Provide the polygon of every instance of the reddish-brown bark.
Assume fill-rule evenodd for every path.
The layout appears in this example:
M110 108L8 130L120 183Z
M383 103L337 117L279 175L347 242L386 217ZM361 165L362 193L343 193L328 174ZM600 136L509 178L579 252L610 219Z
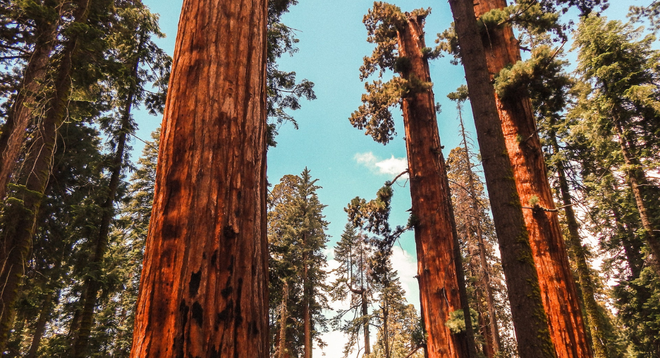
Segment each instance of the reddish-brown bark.
M402 107L406 137L407 154L411 184L411 191L418 265L418 275L422 313L427 335L427 352L429 358L444 357L470 357L467 332L453 334L445 324L450 319L450 313L464 308L459 289L459 280L457 266L461 265L460 256L456 256L457 250L457 239L450 198L447 174L438 131L433 90L420 88L403 98ZM401 76L411 82L431 82L428 64L421 50L425 47L423 27L424 19L420 16L408 15L406 24L398 27L399 55L410 60L410 68L402 71Z
M36 22L36 41L23 75L20 88L9 112L0 137L0 200L5 198L7 187L25 139L26 129L35 109L37 94L43 85L43 81L46 75L50 56L55 47L57 40L57 32L60 16L50 21L43 19ZM46 1L47 6L56 6L55 1Z
M523 358L555 357L554 349L548 329L548 324L539 290L538 279L528 235L513 175L502 128L499 123L498 113L485 55L485 51L477 25L472 0L449 0L453 15L468 86L485 176L501 253L502 264L507 284L512 316L517 338L519 355Z
M266 212L266 32L267 0L236 0L230 1L184 0L162 130L155 194L139 294L131 357L227 357L264 358L268 356L268 326Z
M581 312L575 281L570 270L567 253L547 176L547 172L534 118L530 99L528 95L518 93L504 98L495 95L496 103L509 157L513 168L513 174L522 206L527 208L523 211L538 274L540 289L548 319L551 335L558 357L588 357L592 356ZM521 60L519 48L511 27L505 25L486 30L488 34L482 35L489 73L494 77L504 68ZM506 7L506 0L481 0L474 5L477 18L490 10Z

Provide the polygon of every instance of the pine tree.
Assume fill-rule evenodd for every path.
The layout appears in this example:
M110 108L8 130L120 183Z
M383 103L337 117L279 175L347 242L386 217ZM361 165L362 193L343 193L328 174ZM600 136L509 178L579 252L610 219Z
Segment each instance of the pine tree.
M314 340L322 344L319 339L320 333L324 331L326 325L322 310L328 307L326 295L326 259L323 253L327 240L325 233L327 225L322 214L324 206L320 203L316 191L321 188L316 185L317 180L311 179L310 170L306 169L298 176L289 175L282 178L279 184L274 187L269 198L269 238L271 257L270 273L271 281L271 311L279 317L272 324L275 335L273 351L277 352L277 357L303 356L310 357L312 352Z
M73 11L73 25L90 31L68 31L56 72L52 92L48 94L45 112L35 131L35 138L27 155L23 166L29 172L19 183L15 197L8 199L2 224L0 261L4 263L0 276L4 283L1 297L3 309L0 318L0 351L4 350L13 318L13 308L18 292L20 282L28 256L38 214L51 172L58 128L63 124L67 116L67 110L72 94L73 79L84 80L95 77L90 74L78 77L74 76L73 67L80 68L87 61L94 59L100 54L98 45L97 30L100 22L104 22L107 11L107 4L100 1L80 0ZM87 83L79 81L78 86L84 87ZM86 46L81 45L86 41Z
M367 235L358 231L349 223L345 228L340 239L337 243L334 250L334 259L339 262L339 267L335 271L337 278L332 284L331 296L334 301L342 301L349 297L349 309L340 310L333 320L335 325L339 330L348 335L349 339L345 345L343 356L347 357L358 343L361 330L364 341L364 355L368 356L371 352L371 316L369 312L369 307L374 299L373 279L371 270L372 254L372 249L367 241Z
M655 69L659 54L651 49L652 37L648 37L635 41L639 34L630 27L615 21L608 22L602 18L590 17L583 20L578 31L576 39L576 47L580 49L578 69L585 80L593 82L595 93L590 99L592 108L600 118L607 117L612 119L599 121L597 129L601 135L618 142L620 155L623 160L623 170L635 199L636 206L645 232L644 236L653 258L656 274L660 274L660 237L658 231L660 216L654 204L660 197L660 186L648 179L646 172L657 168L659 162L655 154L660 148L656 133L660 127L660 98L655 84L658 78Z
M354 127L362 129L376 141L385 144L391 140L394 134L394 126L389 107L400 104L403 112L413 207L415 234L420 272L419 277L421 305L428 339L426 348L430 358L446 355L457 357L468 357L474 350L472 328L468 320L466 332L454 334L444 325L452 312L467 308L462 270L453 220L444 159L442 155L436 117L436 105L434 101L427 58L432 55L430 49L425 46L423 33L424 21L430 10L419 9L405 14L397 6L375 1L374 6L363 19L369 33L368 41L377 45L371 57L366 57L361 70L361 79L364 80L379 69L379 78L389 69L397 74L385 84L380 80L365 84L366 93L362 99L363 103L350 119ZM438 297L435 287L443 287L445 291Z

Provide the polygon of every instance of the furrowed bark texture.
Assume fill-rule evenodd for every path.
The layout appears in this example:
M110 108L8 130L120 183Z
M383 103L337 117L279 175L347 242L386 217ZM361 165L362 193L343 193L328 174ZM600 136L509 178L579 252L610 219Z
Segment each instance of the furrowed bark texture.
M266 56L266 0L184 0L163 124L153 208L139 293L131 357L203 357L264 358L268 356L267 242L266 237Z
M565 217L569 233L569 239L570 249L572 252L577 271L582 298L589 325L592 345L595 358L605 358L609 357L608 348L606 343L605 330L603 319L600 314L598 304L595 299L595 288L590 269L587 260L587 254L586 250L583 246L579 230L579 225L574 210L569 186L563 161L559 160L555 163L558 179L561 198L564 207ZM549 140L554 153L560 153L560 148L554 130L551 130Z
M453 217L445 163L442 153L436 118L434 97L431 89L421 89L403 98L402 107L406 137L407 154L411 181L412 213L415 218L415 238L417 252L421 307L427 335L427 350L429 358L444 357L469 357L468 336L465 331L454 335L445 324L449 320L451 312L463 309L464 305L460 297L457 267L460 263L460 256L455 257L457 239ZM421 51L424 47L423 18L409 15L406 24L398 29L399 55L410 59L410 69L402 71L401 76L410 81L431 82L428 64Z
M24 167L29 169L24 184L16 198L7 201L7 207L0 239L0 280L2 284L0 298L0 352L4 351L13 319L13 306L18 296L19 285L22 279L29 254L38 214L52 168L52 161L56 145L57 129L65 120L71 92L71 74L74 56L78 55L78 37L73 34L63 48L62 57L56 76L55 89L48 101L46 114L39 124L30 151L27 155ZM79 0L74 15L76 23L86 23L91 0Z
M12 173L15 168L25 137L27 126L35 111L37 93L43 85L43 81L46 75L49 60L57 41L57 30L59 26L59 15L56 21L37 21L36 28L37 37L34 47L23 76L21 87L11 108L0 136L0 200L4 199L7 191L7 186L10 181Z
M516 94L505 98L495 95L500 120L520 200L523 207L535 207L523 211L538 274L540 289L548 319L551 334L558 358L581 357L591 357L592 354L583 320L574 278L570 270L567 253L556 210L552 212L544 209L554 209L554 203L532 109L531 101L528 95ZM482 36L490 75L494 77L504 68L521 60L519 48L511 27L507 26L486 29L487 33ZM506 0L481 0L475 4L475 13L477 17L493 9L506 7ZM539 204L531 204L535 201Z
M505 274L520 357L526 358L555 357L554 348L549 334L547 319L543 306L538 282L538 278L529 242L529 238L513 176L513 171L499 120L494 95L494 89L491 83L484 49L475 18L472 0L449 0L453 15L467 81L486 181L499 243L503 268Z

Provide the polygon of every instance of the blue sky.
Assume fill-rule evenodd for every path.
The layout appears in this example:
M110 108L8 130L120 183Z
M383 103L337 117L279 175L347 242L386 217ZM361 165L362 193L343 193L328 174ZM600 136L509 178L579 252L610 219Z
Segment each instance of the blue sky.
M349 115L358 108L365 85L359 80L359 69L363 57L370 54L374 46L366 42L366 31L362 22L363 16L373 4L373 0L301 0L282 20L297 31L299 52L294 56L280 59L280 69L297 73L299 79L305 78L315 83L316 101L302 102L302 109L292 112L300 127L297 131L291 124L285 124L280 130L277 147L269 151L268 160L269 181L274 184L285 174L299 174L307 166L320 185L319 195L321 202L327 206L324 212L329 223L330 247L339 237L347 221L343 208L357 195L371 200L382 185L405 168L405 148L401 118L396 121L398 136L386 146L374 142L361 131L353 128L348 121ZM442 112L437 118L445 156L459 144L457 113L454 104L445 97L464 82L463 68L449 64L450 58L446 57L432 61L430 65L436 101L442 105ZM447 28L453 20L447 1L408 0L394 2L405 11L429 7L433 10L426 23L426 46L433 46L436 34ZM160 14L161 30L168 35L157 43L172 55L182 0L143 0L154 12ZM414 287L414 241L411 233L402 238L395 260L411 303L418 304L418 297ZM393 225L406 223L410 205L409 187L401 180L401 186L395 186L392 215ZM609 0L612 4L605 15L611 18L623 19L630 5L647 5L651 0ZM160 119L140 113L137 117L140 128L138 136L145 139L160 123ZM332 334L325 338L331 344L326 350L326 357L340 358L340 336ZM465 117L468 130L474 132L468 105ZM139 154L141 143L134 143Z

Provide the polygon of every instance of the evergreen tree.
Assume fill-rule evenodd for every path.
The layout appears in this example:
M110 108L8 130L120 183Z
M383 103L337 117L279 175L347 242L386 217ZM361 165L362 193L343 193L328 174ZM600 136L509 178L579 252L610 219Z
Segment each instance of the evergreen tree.
M374 285L371 266L372 260L372 249L367 241L367 235L358 231L349 223L345 228L340 239L337 243L334 250L334 259L339 262L339 267L334 271L338 278L332 284L331 296L334 301L345 301L348 297L349 309L340 310L333 320L336 327L350 338L344 346L344 356L347 357L353 351L355 346L359 346L360 330L364 340L363 348L365 357L371 355L371 316L369 312L369 307L374 299Z
M271 255L270 275L271 279L271 315L278 318L271 319L271 331L274 337L270 350L278 357L311 357L314 340L323 347L320 334L326 330L325 318L321 311L328 308L326 293L328 289L325 283L326 275L326 259L323 253L328 239L325 234L327 224L321 212L325 206L320 203L316 191L321 188L316 185L317 180L311 178L309 169L305 169L300 176L289 175L282 178L279 184L274 187L269 197L269 248Z

